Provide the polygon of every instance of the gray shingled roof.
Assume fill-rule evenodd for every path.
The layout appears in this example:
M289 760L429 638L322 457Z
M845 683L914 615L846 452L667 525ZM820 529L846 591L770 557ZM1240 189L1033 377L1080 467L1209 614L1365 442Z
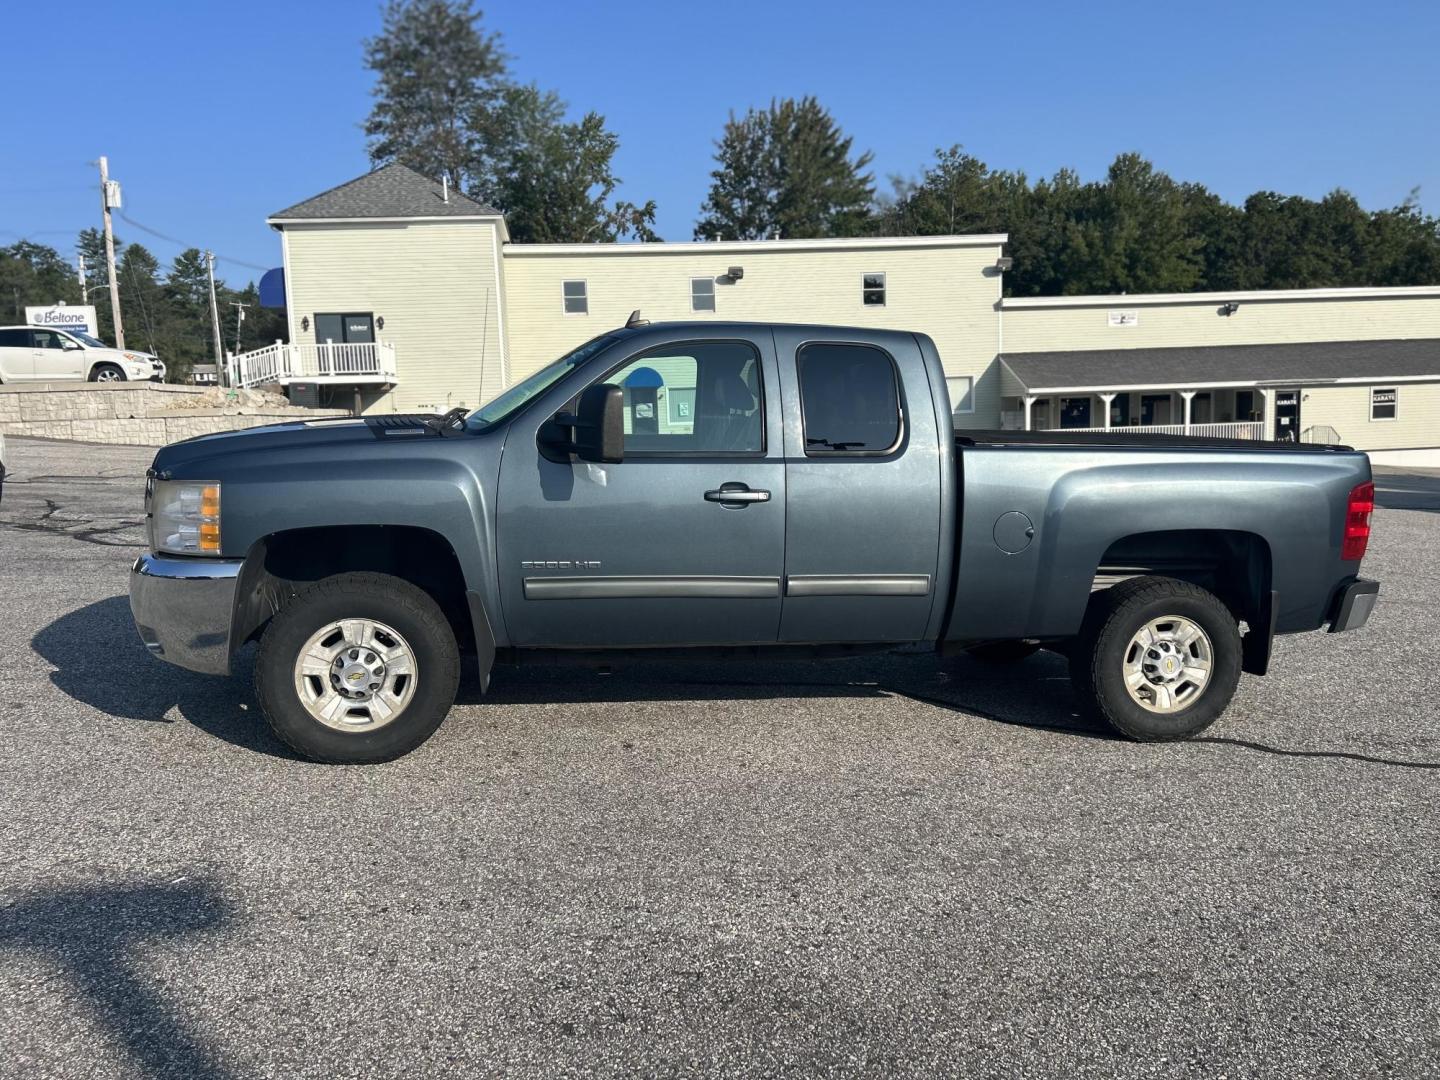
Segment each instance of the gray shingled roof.
M1164 386L1191 383L1313 383L1345 378L1394 378L1433 375L1440 380L1440 338L1309 343L1006 353L1002 359L1027 389Z
M441 182L430 179L403 164L392 163L271 215L271 219L305 219L388 218L499 215L497 211L452 189L446 203Z

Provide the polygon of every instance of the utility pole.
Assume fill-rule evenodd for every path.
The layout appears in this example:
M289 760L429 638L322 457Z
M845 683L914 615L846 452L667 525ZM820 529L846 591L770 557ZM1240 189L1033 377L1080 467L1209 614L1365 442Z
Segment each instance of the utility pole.
M88 305L88 284L86 276L86 272L85 257L83 253L77 253L77 268L79 284L81 289L82 297L82 304Z
M115 261L114 243L111 210L120 205L120 191L118 182L113 184L109 179L107 158L103 154L98 161L101 183L104 236L116 349L124 349L125 345Z
M217 369L217 375L224 365L221 328L219 318L213 269L215 256L212 251L206 250L204 256L206 260L212 320L214 352Z
M237 355L241 352L241 327L245 318L245 309L251 305L240 302L232 301L230 305L237 309L237 316L234 353Z

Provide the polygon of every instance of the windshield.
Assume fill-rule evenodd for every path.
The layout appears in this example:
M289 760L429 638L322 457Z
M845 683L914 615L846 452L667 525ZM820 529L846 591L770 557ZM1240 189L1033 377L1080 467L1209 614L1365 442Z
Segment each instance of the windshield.
M588 341L575 350L516 384L470 414L466 421L481 427L489 426L507 419L532 399L542 393L586 360L619 339L618 335L606 334Z
M83 344L93 348L109 348L105 343L85 333L73 330L66 330L67 334Z

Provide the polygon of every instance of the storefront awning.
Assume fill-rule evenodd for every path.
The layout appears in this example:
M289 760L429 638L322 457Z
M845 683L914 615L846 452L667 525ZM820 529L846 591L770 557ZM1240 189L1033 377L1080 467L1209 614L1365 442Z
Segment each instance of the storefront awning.
M1259 386L1440 380L1440 339L1419 339L1163 348L1150 348L1011 353L1002 355L1002 394L1012 397L1037 394Z

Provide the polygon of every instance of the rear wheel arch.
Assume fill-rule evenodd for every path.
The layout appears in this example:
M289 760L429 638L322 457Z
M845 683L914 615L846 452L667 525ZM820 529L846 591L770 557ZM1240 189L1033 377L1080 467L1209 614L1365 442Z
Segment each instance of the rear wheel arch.
M1134 576L1159 575L1194 584L1217 596L1237 619L1246 622L1244 671L1254 674L1266 674L1273 628L1273 557L1270 542L1258 533L1243 530L1197 529L1131 533L1112 542L1101 557L1096 569L1095 586L1109 587Z

